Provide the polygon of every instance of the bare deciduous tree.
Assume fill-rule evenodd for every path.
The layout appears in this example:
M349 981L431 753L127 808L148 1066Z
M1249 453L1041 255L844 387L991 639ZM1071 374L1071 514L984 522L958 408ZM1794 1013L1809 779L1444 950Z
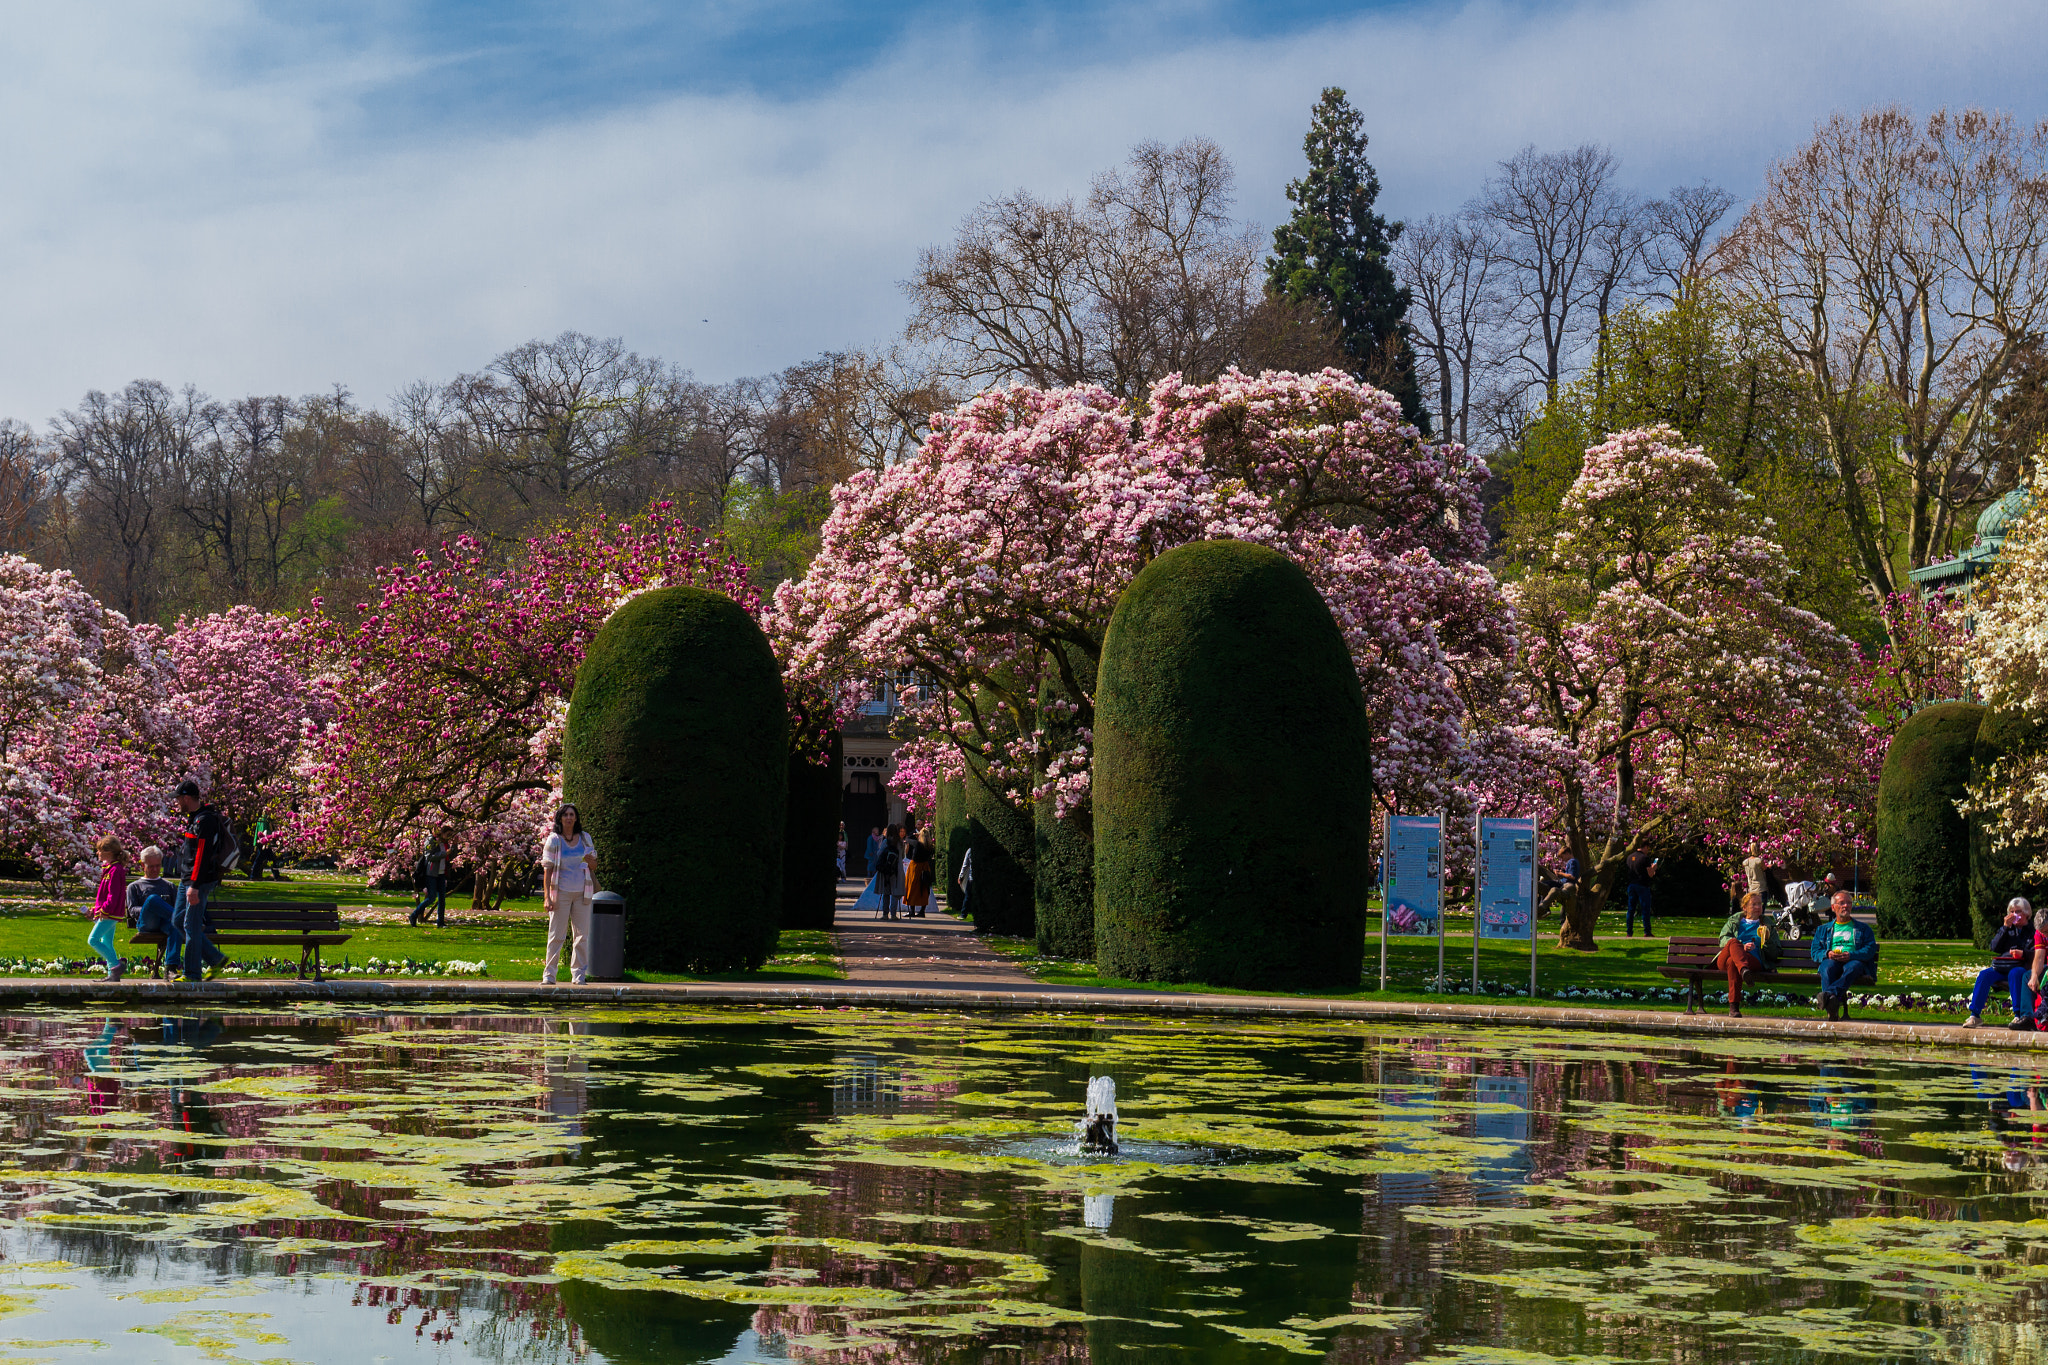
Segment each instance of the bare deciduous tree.
M91 390L77 411L63 413L54 423L60 487L67 500L66 548L69 562L98 597L135 620L154 620L165 600L166 554L180 467L185 463L200 427L204 400L189 388L180 396L158 381L134 381L116 395Z
M1095 382L1124 397L1136 397L1168 372L1205 380L1243 357L1254 311L1259 307L1257 236L1230 218L1235 171L1216 144L1196 137L1169 148L1150 142L1138 146L1125 166L1098 176L1086 204L1042 201L1024 191L986 202L971 214L950 246L927 248L906 290L914 307L908 337L940 348L948 379L970 386L1017 380L1049 387Z
M1997 492L1984 447L1995 403L2024 352L2048 321L2048 122L2022 130L2008 115L1938 112L1923 123L1892 107L1826 121L1806 147L1771 168L1765 187L1724 246L1726 277L1737 294L1760 311L1778 344L1806 377L1841 494L1854 555L1867 590L1879 597L1902 588L1901 561L1916 568L1945 553L1962 509Z
M1500 259L1491 224L1486 218L1468 214L1445 218L1434 215L1407 224L1394 249L1394 268L1411 293L1409 323L1416 352L1423 362L1425 391L1433 384L1442 437L1470 445L1476 389L1493 363L1490 347L1503 307L1495 272Z
M1587 310L1595 305L1595 285L1613 271L1607 253L1616 240L1626 243L1627 235L1614 233L1622 201L1612 188L1616 160L1607 149L1588 144L1567 152L1540 153L1530 145L1502 163L1471 208L1491 223L1502 284L1511 302L1511 317L1525 332L1517 353L1531 380L1553 397L1562 379L1573 348L1588 330Z

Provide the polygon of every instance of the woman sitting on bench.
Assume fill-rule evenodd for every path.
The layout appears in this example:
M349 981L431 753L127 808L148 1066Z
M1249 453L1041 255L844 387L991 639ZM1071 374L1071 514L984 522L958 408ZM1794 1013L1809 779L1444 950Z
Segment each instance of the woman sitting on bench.
M1760 893L1753 891L1743 897L1740 911L1730 916L1722 928L1715 965L1727 974L1729 1017L1741 1017L1742 984L1747 978L1757 973L1774 969L1782 951L1770 924L1763 918L1764 900Z

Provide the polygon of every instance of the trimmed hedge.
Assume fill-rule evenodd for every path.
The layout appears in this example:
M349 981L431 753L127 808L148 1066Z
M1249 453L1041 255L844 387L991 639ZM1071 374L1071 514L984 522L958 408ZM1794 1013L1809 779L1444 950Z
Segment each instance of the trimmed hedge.
M1037 944L1042 953L1062 959L1092 961L1095 949L1095 886L1092 806L1085 804L1065 818L1056 816L1054 800L1034 802L1034 894ZM1062 704L1067 697L1056 670L1049 667L1040 684L1039 726L1051 743L1062 747L1073 738L1076 725ZM1078 680L1085 689L1094 687L1094 663L1082 655L1073 661Z
M934 893L943 897L946 910L957 915L962 910L957 879L960 863L969 846L969 831L965 808L964 787L960 781L941 778L937 786L934 821L934 842L936 847L935 874L941 882Z
M1097 687L1093 797L1096 823L1097 968L1104 976L1269 989L1358 989L1371 876L1368 849L1372 818L1367 717L1352 661L1331 613L1301 568L1276 551L1236 540L1179 546L1153 561L1122 594L1108 628Z
M1909 718L1893 739L1880 774L1876 823L1877 851L1874 862L1880 934L1885 937L1924 939L1970 937L1968 833L1954 802L1964 795L1973 749L1986 709L1972 703L1948 702L1926 707Z
M2015 895L2027 897L2038 908L2048 903L2048 882L2029 877L2027 869L2040 847L2029 843L1999 849L1992 846L1988 818L1975 813L1966 819L1969 847L1969 898L1973 933L1978 946L1985 946L2001 924L2006 904ZM1970 766L1972 783L1988 782L1993 766L2001 759L2039 751L2048 740L2048 725L2022 712L1999 707L1994 700L1984 716L1973 743Z
M1033 869L1035 832L1032 813L1011 804L1002 794L991 789L972 760L963 786L969 848L972 852L974 880L967 907L977 932L1030 938L1035 933Z
M782 871L781 928L830 929L833 925L837 895L837 842L842 813L843 735L834 730L826 753L815 763L794 752L788 756Z
M708 972L757 969L775 946L779 919L788 758L781 672L759 625L728 597L681 585L645 593L622 606L595 636L578 674L564 735L564 787L598 844L600 884L625 896L625 961L630 968L667 972Z

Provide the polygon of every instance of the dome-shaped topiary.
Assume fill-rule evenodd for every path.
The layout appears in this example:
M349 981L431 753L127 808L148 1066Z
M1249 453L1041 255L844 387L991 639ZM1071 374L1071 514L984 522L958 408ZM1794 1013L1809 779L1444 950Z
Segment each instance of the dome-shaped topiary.
M1040 952L1056 958L1091 960L1095 950L1094 919L1094 860L1092 807L1085 803L1064 817L1058 815L1054 798L1032 803L1035 828L1033 875L1036 937ZM1057 669L1049 666L1040 684L1039 727L1051 748L1066 748L1075 736L1076 726L1065 683ZM1094 662L1078 652L1068 666L1083 690L1094 687Z
M938 782L935 799L934 825L936 898L942 898L947 911L958 914L962 909L957 879L962 858L969 846L969 831L965 809L965 791L962 781L942 777Z
M834 729L823 753L816 756L793 752L788 757L783 853L781 928L829 929L833 926L837 895L837 846L843 806L843 736Z
M1975 941L1986 946L2002 922L2005 907L2013 896L2025 896L2038 907L2048 904L2048 882L2030 875L2027 868L2041 849L2032 841L2002 848L1993 847L1989 816L1974 814L1968 817L1970 910ZM1994 767L2000 760L2039 753L2048 740L2048 724L2019 710L1999 706L1995 699L1984 715L1972 746L1970 784L1978 787L1994 780Z
M670 972L754 969L771 953L778 930L788 756L781 672L759 625L728 597L681 585L645 593L623 605L597 633L579 670L564 734L564 787L598 845L600 881L626 898L626 964L633 968Z
M1029 938L1035 934L1034 891L1034 821L1030 809L1012 804L1002 793L991 788L971 759L964 783L964 804L974 880L966 905L977 932Z
M1986 708L1970 703L1948 702L1926 707L1909 718L1893 738L1880 773L1876 822L1877 850L1874 865L1880 932L1882 936L1923 939L1971 937L1967 829L1954 803L1965 795L1972 751Z
M1097 968L1105 976L1264 988L1355 990L1359 986L1370 872L1371 799L1367 719L1353 664L1331 613L1301 568L1277 551L1237 541L1209 541L1175 548L1148 565L1122 594L1108 628L1095 698L1093 793L1096 828Z

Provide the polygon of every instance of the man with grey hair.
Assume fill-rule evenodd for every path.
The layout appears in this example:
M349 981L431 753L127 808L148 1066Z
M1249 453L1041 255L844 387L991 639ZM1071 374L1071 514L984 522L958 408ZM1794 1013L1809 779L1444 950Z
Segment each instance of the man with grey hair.
M1832 920L1819 926L1811 937L1809 953L1820 978L1819 1003L1833 1022L1846 1010L1847 987L1857 983L1874 984L1878 950L1874 931L1853 917L1853 901L1849 891L1836 891L1831 900Z
M128 923L139 933L162 933L165 937L163 958L167 971L176 971L180 968L182 940L180 918L173 913L177 898L177 884L163 876L163 854L160 847L151 845L140 851L139 860L142 875L128 884L126 899Z

